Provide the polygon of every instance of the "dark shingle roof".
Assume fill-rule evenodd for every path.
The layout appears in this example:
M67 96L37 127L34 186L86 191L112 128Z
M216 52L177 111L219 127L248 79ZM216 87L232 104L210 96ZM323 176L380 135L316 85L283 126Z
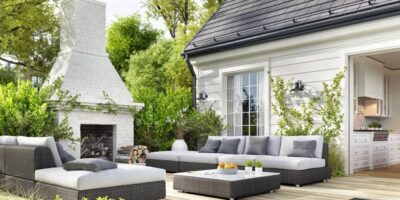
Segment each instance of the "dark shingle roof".
M400 0L226 0L225 2L187 46L184 51L185 54L193 55L200 54L205 54L237 47L294 36L327 29L400 14Z

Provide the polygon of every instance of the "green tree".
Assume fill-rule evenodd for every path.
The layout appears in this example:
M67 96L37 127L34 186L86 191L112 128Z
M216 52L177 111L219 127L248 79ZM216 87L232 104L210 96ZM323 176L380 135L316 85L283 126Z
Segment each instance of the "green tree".
M205 24L209 19L219 8L224 2L224 0L203 0L202 3L202 9L203 7L201 18L200 24Z
M108 52L110 59L114 66L121 75L127 72L129 68L129 62L130 56L146 49L153 44L157 42L161 34L159 30L152 28L149 23L142 22L139 15L136 14L131 16L119 18L116 22L113 22L107 31L107 44L106 51Z
M53 64L59 50L59 20L55 12L58 0L2 0L0 3L0 60L15 64L19 67L23 68L23 71L28 78L33 75L43 77L47 75Z
M175 38L177 34L178 28L181 28L183 33L186 34L189 26L191 23L196 21L198 13L198 6L194 0L146 0L145 4L147 8L147 12L149 16L159 19L161 18L166 26L172 38Z
M6 85L0 85L0 133L6 135L31 136L53 136L57 139L72 139L72 131L69 126L67 118L58 124L55 123L56 119L56 114L52 109L48 102L51 96L56 95L61 99L56 103L62 109L66 111L72 107L70 105L75 104L77 97L69 95L69 92L60 91L61 82L57 81L52 85L42 88L39 92L38 88L32 87L32 83L29 81L19 81L18 84L10 83Z
M138 144L143 144L148 146L151 151L164 150L168 150L171 146L175 139L174 122L179 116L181 110L190 108L191 104L191 92L189 88L181 88L169 89L165 92L160 93L148 88L143 88L140 92L140 96L136 96L136 100L145 103L145 107L135 115L135 142Z
M0 65L0 85L5 85L9 83L16 83L17 81L17 72L16 74L15 70L4 67L2 68Z

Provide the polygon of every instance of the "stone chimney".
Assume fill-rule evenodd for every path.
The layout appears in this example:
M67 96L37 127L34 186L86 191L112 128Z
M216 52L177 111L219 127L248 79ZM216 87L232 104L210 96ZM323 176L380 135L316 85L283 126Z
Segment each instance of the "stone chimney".
M94 106L98 104L107 103L110 99L106 98L105 94L110 98L120 107L120 111L116 114L83 110L74 110L68 117L71 126L76 137L93 137L97 135L99 139L104 135L108 135L107 142L112 149L106 154L113 153L111 157L115 157L117 149L122 146L133 145L133 118L131 114L125 110L128 107L134 107L140 109L144 105L139 103L135 103L132 97L121 78L111 63L105 50L106 32L106 3L95 0L65 0L62 2L61 17L61 31L60 51L57 59L49 75L49 81L50 83L59 78L63 79L62 89L70 91L72 95L80 95L78 100L82 105ZM77 158L83 153L80 148L80 145L73 145L69 149ZM59 111L58 116L60 121L66 117L65 113ZM68 142L64 142L64 147L71 146ZM84 135L82 131L91 132Z

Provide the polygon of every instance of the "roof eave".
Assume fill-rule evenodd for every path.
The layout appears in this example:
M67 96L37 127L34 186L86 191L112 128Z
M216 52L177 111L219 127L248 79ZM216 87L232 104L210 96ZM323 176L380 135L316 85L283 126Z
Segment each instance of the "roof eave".
M370 21L393 16L400 15L400 4L394 6L373 10L368 11L364 13L353 16L346 16L316 23L306 25L289 29L285 29L272 33L268 33L246 38L241 39L219 44L196 48L195 49L187 50L185 49L182 54L193 56L200 56L214 53L238 48L257 44L267 42L283 39L326 30L339 27Z

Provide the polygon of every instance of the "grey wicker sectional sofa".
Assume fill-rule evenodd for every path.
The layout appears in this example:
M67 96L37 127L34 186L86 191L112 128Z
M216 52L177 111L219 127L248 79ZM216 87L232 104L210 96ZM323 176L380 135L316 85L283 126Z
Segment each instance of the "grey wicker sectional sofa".
M122 198L126 200L153 200L165 198L166 193L165 178L165 171L151 167L135 166L125 164L119 165L117 169L106 170L98 172L68 171L63 170L62 167L56 167L53 155L51 151L48 147L38 146L0 145L0 181L1 189L9 191L25 197L32 197L33 193L38 199L53 200L57 194L64 200L80 200L84 197L89 199L89 200L107 196L114 199ZM39 181L38 176L43 177ZM122 179L123 175L126 178Z
M244 153L248 146L248 137L256 137L254 136L210 136L210 139L216 139L221 140L226 137L233 138L240 138L240 142L238 146L238 150L236 154L204 153L200 153L196 151L168 151L154 152L149 154L146 161L147 166L151 166L165 169L167 171L172 173L211 169L215 169L219 162L234 162L243 168L246 160L260 160L263 164L263 170L267 172L277 172L281 174L281 184L294 185L299 186L312 183L324 181L331 178L331 170L328 165L328 145L323 143L323 136L269 136L268 145L268 150L266 155L250 155ZM293 140L317 140L317 146L315 152L316 156L314 158L298 157L291 157L287 156L293 147Z

